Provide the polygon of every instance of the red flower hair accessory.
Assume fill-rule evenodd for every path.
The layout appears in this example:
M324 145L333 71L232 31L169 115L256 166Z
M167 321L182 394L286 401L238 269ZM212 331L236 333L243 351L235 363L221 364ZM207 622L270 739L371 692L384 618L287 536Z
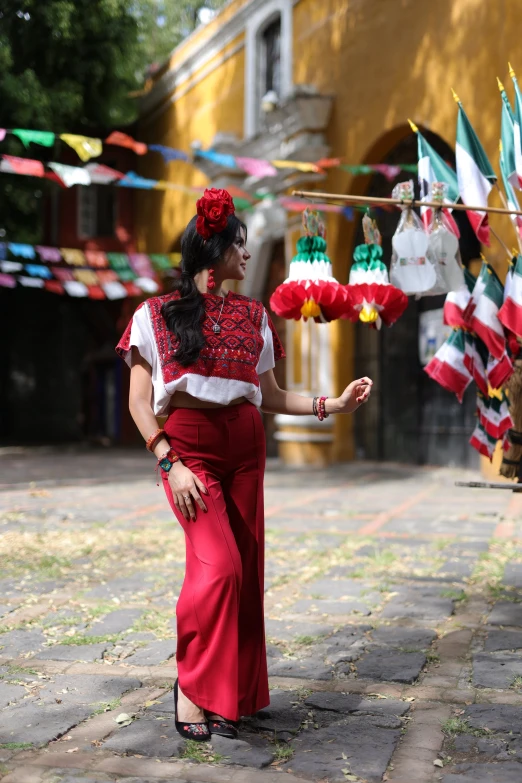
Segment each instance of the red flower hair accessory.
M205 190L203 196L196 202L197 214L196 231L205 240L210 239L214 234L222 231L226 228L228 216L235 213L235 209L231 195L224 189L218 189L213 188Z

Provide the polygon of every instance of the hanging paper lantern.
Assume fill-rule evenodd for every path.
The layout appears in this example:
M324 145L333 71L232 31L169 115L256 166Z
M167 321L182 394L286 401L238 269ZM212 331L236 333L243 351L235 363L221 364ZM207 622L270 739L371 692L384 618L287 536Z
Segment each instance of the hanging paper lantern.
M383 322L390 327L402 314L408 305L408 298L403 292L389 283L388 274L386 267L382 260L381 236L374 222L366 214L363 218L363 229L366 243L356 247L353 256L355 261L350 271L349 282L346 288L348 295L350 308L348 313L345 317L354 322L360 321L368 324L373 328L380 329Z
M428 236L419 217L410 206L404 205L397 229L392 239L393 252L390 270L390 279L392 283L408 295L419 295L429 291L434 287L437 278L434 265L427 259L428 245ZM413 185L412 181L397 184L392 193L393 197L409 201L414 199Z
M306 234L297 241L297 253L290 263L289 276L275 291L270 300L270 306L275 313L283 318L296 320L312 318L317 322L328 322L341 317L348 311L348 298L346 290L333 276L331 262L326 253L325 226L318 212L307 208L303 213L303 227Z
M448 187L445 183L433 182L431 192L431 201L441 204L441 207L433 210L431 214L431 220L429 228L428 247L428 257L434 264L436 275L436 284L423 295L432 295L447 294L460 288L465 284L464 273L460 260L458 236L454 232L455 223L449 221L445 210L442 209L442 204L447 200L446 196Z

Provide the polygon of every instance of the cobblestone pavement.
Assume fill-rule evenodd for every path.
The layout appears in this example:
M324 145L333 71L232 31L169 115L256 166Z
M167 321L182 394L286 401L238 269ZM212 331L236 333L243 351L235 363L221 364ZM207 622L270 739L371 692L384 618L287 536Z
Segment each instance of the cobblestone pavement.
M27 456L5 452L0 457L3 487L0 497L0 769L3 783L148 783L165 780L223 783L268 783L285 773L288 781L398 781L404 783L520 783L522 775L522 496L511 492L456 488L453 481L471 473L363 463L338 466L327 471L285 471L272 464L266 478L267 556L266 618L271 692L271 706L241 723L240 739L198 744L184 742L174 730L172 687L175 677L175 604L183 576L183 536L151 474L147 455L106 453L57 455L49 452Z

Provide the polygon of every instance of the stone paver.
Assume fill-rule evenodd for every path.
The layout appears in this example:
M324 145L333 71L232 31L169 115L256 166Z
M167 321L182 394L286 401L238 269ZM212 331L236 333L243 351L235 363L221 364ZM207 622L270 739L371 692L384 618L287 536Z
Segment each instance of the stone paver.
M176 672L176 602L183 579L184 540L161 491L150 479L147 454L78 452L43 460L29 455L23 474L35 483L26 485L7 460L0 509L0 577L0 766L7 783L100 783L116 779L131 783L170 779L222 783L226 780L260 783L284 772L288 781L414 781L418 783L510 783L522 780L522 544L522 504L510 492L476 491L454 487L455 479L474 476L462 472L359 463L318 470L288 471L270 462L266 479L267 573L265 605L271 705L241 721L238 741L217 738L195 749L175 732L172 687Z

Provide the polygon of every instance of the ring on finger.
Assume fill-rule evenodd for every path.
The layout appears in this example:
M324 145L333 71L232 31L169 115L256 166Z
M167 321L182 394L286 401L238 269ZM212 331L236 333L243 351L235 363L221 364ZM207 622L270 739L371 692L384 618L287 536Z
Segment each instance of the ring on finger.
M188 496L183 496L183 498L185 501L190 500L190 495L186 495Z

